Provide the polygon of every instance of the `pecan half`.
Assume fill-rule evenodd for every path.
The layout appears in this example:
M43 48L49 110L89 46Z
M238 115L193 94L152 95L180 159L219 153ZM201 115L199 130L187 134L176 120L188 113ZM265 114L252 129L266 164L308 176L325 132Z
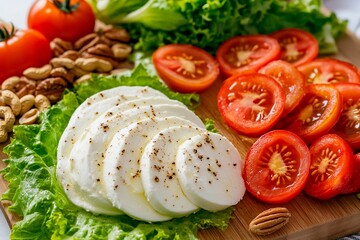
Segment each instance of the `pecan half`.
M55 38L50 42L50 46L52 50L54 55L56 56L60 56L61 55L65 52L73 49L73 46L71 42L66 41L59 38Z
M81 53L101 42L100 37L95 33L91 33L81 38L77 41L75 43L75 49L76 49Z
M116 42L129 42L130 40L130 36L128 32L124 29L116 28L112 28L105 30L103 33L104 36L109 39Z
M51 103L54 103L60 100L63 92L67 86L67 82L62 78L60 77L56 77L52 78L49 78L42 81L38 84L36 88L35 95L39 95L40 94L45 96L49 99Z
M291 215L287 208L281 207L277 207L275 208L271 208L262 212L258 216L253 219L249 225L249 230L254 233L258 235L268 235L278 230L288 223Z

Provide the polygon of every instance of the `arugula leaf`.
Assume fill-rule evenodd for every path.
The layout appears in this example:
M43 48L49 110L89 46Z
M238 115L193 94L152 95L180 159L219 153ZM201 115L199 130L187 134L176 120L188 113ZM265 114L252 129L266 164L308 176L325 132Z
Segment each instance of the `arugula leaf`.
M4 151L9 157L6 161L7 167L0 172L9 183L9 190L3 195L1 199L13 201L9 210L24 218L13 226L10 239L35 239L39 240L48 239L149 239L197 239L197 230L212 227L223 229L227 227L234 209L230 208L216 213L209 212L202 210L189 216L165 222L151 224L134 220L127 216L103 216L90 213L72 204L68 199L56 177L56 151L59 140L72 114L82 101L93 94L102 90L121 85L149 85L169 96L192 106L193 100L199 101L199 96L195 94L179 94L171 91L163 85L157 77L149 76L141 64L131 74L118 77L104 77L94 76L90 82L76 87L75 92L67 92L59 103L53 106L41 116L42 122L38 125L19 125L14 128L14 138Z
M135 43L135 49L141 51L152 51L163 45L173 43L186 43L200 47L214 54L220 44L229 38L237 35L256 34L260 33L267 34L283 28L300 28L310 32L319 40L320 53L333 53L337 51L335 41L346 29L346 21L341 21L332 13L328 16L321 11L322 0L294 0L290 1L280 0L151 0L137 9L124 16L120 10L116 17L107 14L107 10L113 8L117 5L118 0L107 0L108 5L101 9L97 9L97 3L102 0L92 0L94 8L98 10L98 16L108 22L126 27Z

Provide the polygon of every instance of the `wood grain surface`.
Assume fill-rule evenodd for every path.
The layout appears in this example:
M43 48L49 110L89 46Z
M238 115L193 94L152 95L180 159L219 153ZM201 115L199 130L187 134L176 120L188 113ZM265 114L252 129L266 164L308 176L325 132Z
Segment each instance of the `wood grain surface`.
M208 240L223 239L229 240L248 239L314 239L318 240L325 239L334 239L360 231L360 201L354 196L339 196L327 201L319 201L302 194L289 203L280 205L272 205L261 203L248 194L245 194L244 198L236 207L233 218L228 229L224 231L213 229L201 230L199 233L199 238ZM221 119L218 112L216 104L216 97L218 90L221 85L221 80L218 80L212 87L201 95L201 99L202 103L196 112L202 119L210 118L215 120L215 124L220 133L230 139L238 149L243 157L255 139L241 136L227 127ZM292 215L288 224L283 228L271 235L264 237L260 237L253 234L248 231L248 226L251 220L262 211L275 206L283 206L287 207ZM347 60L360 67L360 40L355 37L350 33L347 34L338 40L339 54L335 56L340 59ZM10 226L19 219L6 211L6 207L10 203L2 202L3 207ZM1 177L0 182L0 193L6 192L7 184ZM6 166L0 160L0 169ZM2 159L6 158L1 151L0 158Z

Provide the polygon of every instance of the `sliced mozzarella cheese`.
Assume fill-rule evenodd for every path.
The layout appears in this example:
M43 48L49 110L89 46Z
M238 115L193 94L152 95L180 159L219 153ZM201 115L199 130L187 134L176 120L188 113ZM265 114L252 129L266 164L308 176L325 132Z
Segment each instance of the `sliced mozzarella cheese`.
M245 192L245 185L241 173L243 161L239 153L232 143L224 137L218 134L208 132L192 137L181 144L178 150L176 158L176 165L177 175L181 186L187 197L195 204L209 211L219 211L236 204L241 200Z
M134 123L123 129L114 136L106 152L103 167L103 176L105 188L107 196L114 206L120 209L125 213L133 218L149 222L170 220L168 219L172 218L159 213L153 209L146 199L140 176L141 174L139 162L145 147L154 136L161 131L167 128L179 125L193 125L190 121L176 117L170 117L166 118L157 118L147 119Z
M98 118L104 110L120 105L120 104L144 97L168 98L165 95L158 91L148 87L131 87L123 86L100 92L90 97L79 106L73 114L66 129L65 129L59 142L57 156L57 176L69 198L74 204L89 210L89 211L101 214L114 215L121 214L121 211L118 210L105 204L96 197L89 196L87 192L82 191L77 184L70 179L69 174L71 168L70 165L70 154L73 148L75 142L77 142L79 138L90 124Z
M177 178L175 163L179 145L188 139L205 131L204 129L195 128L192 126L181 125L165 129L157 134L146 147L140 161L141 178L146 197L154 209L164 214L175 217L185 216L198 210L198 206L194 205L184 194Z
M191 111L184 106L173 104L161 104L157 105L132 106L135 108L125 111L120 111L120 105L116 108L108 111L101 117L96 120L90 127L88 131L76 142L70 157L70 160L72 164L70 171L72 180L78 184L82 190L87 192L90 196L98 198L98 201L102 201L106 205L112 205L110 203L104 194L102 177L103 161L106 150L115 133L126 127L132 123L148 118L161 117L176 116L187 119L200 127L204 127L204 125L200 119ZM151 99L147 103L151 102Z

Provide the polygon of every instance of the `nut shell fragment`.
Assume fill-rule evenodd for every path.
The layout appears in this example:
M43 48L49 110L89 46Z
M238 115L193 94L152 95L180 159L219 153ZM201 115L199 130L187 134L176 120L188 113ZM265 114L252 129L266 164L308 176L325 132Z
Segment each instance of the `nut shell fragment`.
M271 208L262 212L250 222L249 226L249 230L254 233L258 235L268 235L273 233L280 229L289 222L289 219L291 215L287 208L281 207L277 207L275 208Z

